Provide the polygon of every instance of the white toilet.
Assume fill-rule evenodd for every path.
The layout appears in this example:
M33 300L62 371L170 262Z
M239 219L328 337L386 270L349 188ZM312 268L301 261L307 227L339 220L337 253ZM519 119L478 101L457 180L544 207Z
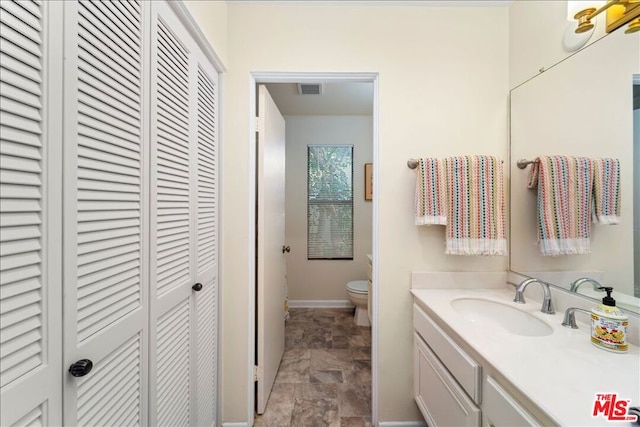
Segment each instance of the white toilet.
M368 311L368 280L358 280L356 281L351 281L347 283L346 288L350 300L356 307L355 315L354 317L356 325L361 326L370 326Z

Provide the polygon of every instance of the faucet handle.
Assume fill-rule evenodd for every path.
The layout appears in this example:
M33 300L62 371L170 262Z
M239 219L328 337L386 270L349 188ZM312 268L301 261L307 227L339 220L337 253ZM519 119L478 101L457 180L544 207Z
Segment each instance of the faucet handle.
M590 311L583 309L575 307L570 307L566 309L563 321L561 326L574 329L578 329L575 319L575 312L577 311L585 313L589 315L591 314Z

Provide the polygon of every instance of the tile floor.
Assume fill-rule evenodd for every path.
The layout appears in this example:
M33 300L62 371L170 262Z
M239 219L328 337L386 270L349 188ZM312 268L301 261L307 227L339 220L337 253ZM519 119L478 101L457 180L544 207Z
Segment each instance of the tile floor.
M352 309L291 309L285 330L285 352L264 414L256 417L254 426L259 427L367 427L371 426L371 328L355 326Z

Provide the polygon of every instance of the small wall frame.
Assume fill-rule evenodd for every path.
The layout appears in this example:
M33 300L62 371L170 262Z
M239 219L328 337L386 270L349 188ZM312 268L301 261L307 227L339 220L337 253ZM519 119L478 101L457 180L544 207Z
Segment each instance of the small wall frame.
M364 163L364 199L367 201L373 201L373 163Z

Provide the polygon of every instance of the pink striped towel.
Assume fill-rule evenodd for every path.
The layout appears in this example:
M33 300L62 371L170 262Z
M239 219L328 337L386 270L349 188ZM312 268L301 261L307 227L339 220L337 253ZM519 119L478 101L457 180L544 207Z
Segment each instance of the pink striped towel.
M493 156L474 155L446 158L447 202L446 254L461 255L507 255L507 248L505 235L503 166L502 161Z
M590 253L589 238L591 230L590 214L593 179L593 163L589 158L557 155L558 156L539 156L530 169L528 188L538 188L537 210L538 216L538 240L542 254L551 256Z
M419 160L417 170L415 198L415 225L446 225L447 221L445 177L445 163L443 159L431 158L424 158Z
M620 224L620 163L618 159L604 158L606 159L594 159L593 206L593 221L602 224Z
M415 204L415 225L431 225L435 224L446 225L446 254L457 255L508 255L505 235L503 167L502 161L494 157L475 155L448 158L444 159L426 158L419 161L416 185Z

